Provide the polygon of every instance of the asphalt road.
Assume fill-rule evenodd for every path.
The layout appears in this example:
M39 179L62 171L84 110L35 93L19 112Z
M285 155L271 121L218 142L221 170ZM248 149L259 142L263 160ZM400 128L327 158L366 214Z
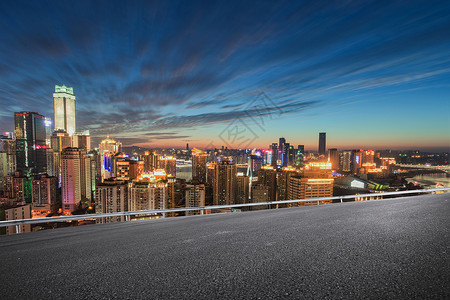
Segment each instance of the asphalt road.
M197 299L234 298L245 299L302 298L333 299L369 298L450 299L450 193L397 199L315 206L286 209L189 217L169 218L161 220L82 226L0 237L0 283L2 299L105 299L109 298L130 299L134 298L147 299Z

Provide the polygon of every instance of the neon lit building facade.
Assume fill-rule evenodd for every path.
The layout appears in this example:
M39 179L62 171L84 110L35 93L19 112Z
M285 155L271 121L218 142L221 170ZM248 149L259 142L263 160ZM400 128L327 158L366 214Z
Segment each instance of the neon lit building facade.
M70 135L76 132L76 109L75 96L73 92L73 88L63 85L61 86L55 85L55 92L53 93L54 105L54 126L55 130L62 129L66 131Z

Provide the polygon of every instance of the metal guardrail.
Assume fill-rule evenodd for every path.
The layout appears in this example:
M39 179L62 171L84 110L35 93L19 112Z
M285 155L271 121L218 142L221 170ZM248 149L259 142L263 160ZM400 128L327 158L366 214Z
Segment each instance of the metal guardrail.
M220 209L227 208L235 208L256 206L269 205L288 204L293 203L312 202L316 201L319 206L320 201L333 200L338 200L342 203L344 199L351 199L363 197L398 195L424 193L429 193L443 191L450 191L450 187L446 188L425 189L417 190L412 190L396 192L372 193L366 194L337 196L329 197L305 199L288 200L240 204L220 205L196 207L191 207L168 209L149 210L120 212L113 213L91 214L66 216L46 218L26 219L0 221L0 227L12 226L16 226L16 232L20 234L20 225L33 224L47 223L78 220L93 219L125 216L127 222L130 220L130 216L141 215L160 214L174 212L199 211Z

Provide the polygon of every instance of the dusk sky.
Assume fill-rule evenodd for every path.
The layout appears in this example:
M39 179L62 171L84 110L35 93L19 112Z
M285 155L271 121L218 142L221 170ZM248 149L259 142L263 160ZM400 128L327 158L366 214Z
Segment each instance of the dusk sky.
M317 150L318 132L327 132L327 148L414 149L448 151L450 146L450 1L339 1L142 1L2 1L0 5L0 130L14 131L13 112L23 110L34 111L53 118L53 94L55 83L73 87L77 100L77 130L90 130L95 142L108 135L121 141L124 145L185 147L187 142L192 147L267 147L281 136L294 145L305 144L306 149ZM239 132L238 137L233 135L233 129Z

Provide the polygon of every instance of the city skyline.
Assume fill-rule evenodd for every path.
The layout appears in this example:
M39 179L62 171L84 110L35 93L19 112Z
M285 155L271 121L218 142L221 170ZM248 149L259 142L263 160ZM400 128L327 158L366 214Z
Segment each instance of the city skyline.
M90 130L95 145L108 135L128 146L185 148L187 142L192 147L205 148L237 145L223 135L235 125L252 133L248 138L252 142L247 146L266 149L282 135L293 145L303 144L307 150L317 151L318 132L327 132L327 148L350 149L402 149L444 152L449 151L450 109L449 99L450 65L447 52L450 41L448 34L450 5L442 2L412 1L407 6L398 1L382 5L376 2L319 5L311 3L282 4L240 3L214 5L195 3L174 5L137 3L123 7L121 3L98 5L75 4L69 8L64 5L45 3L39 5L18 2L1 4L2 44L0 54L1 91L0 102L4 108L0 114L1 131L14 131L14 112L32 111L53 119L53 94L55 84L73 87L77 100L77 130Z

